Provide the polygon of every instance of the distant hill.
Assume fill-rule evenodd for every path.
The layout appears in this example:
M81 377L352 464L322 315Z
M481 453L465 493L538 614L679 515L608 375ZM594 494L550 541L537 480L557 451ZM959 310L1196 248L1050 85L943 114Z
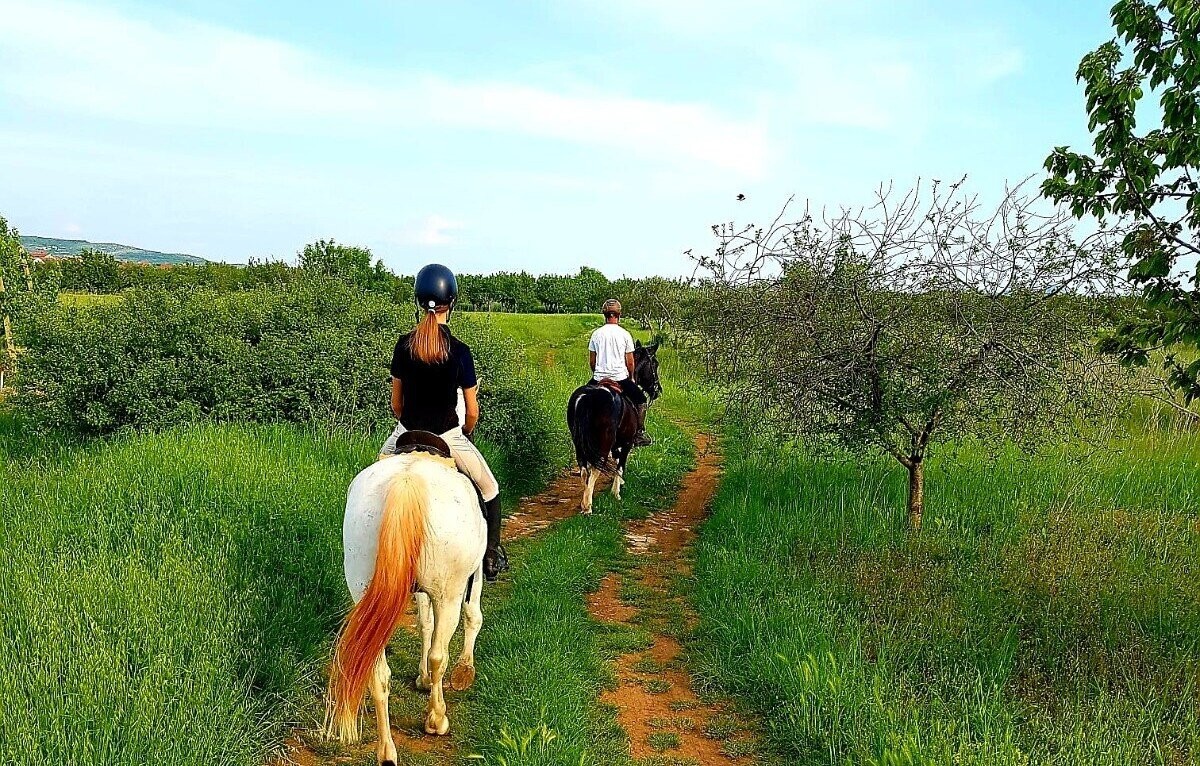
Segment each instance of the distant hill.
M21 235L20 240L27 251L42 249L57 257L76 257L83 249L90 249L108 253L122 261L155 264L197 264L204 263L205 259L193 255L152 251L126 245L111 243L97 243L81 240L73 240Z

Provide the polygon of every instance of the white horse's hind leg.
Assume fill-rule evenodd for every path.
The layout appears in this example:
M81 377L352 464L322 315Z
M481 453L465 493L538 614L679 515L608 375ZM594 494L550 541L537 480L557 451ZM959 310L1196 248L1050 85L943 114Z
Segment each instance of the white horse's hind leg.
M391 671L386 659L386 652L380 654L375 666L370 683L370 691L376 712L377 734L379 741L377 751L377 763L394 766L397 759L397 752L392 736L388 704L390 692L390 683Z
M464 601L462 613L464 625L464 641L461 655L451 675L451 684L454 689L461 690L469 688L475 679L474 646L482 625L483 617L480 604L483 579L482 565L476 571L473 577L470 597Z
M444 735L448 733L450 724L446 712L446 706L443 693L443 680L448 664L448 647L450 639L457 628L460 617L460 606L464 593L460 592L434 601L434 630L428 659L432 683L425 721L425 731L430 734Z
M586 481L583 499L581 505L582 514L592 514L594 488L599 475L599 470L590 466L585 469L586 475Z
M418 621L422 642L418 673L415 683L418 690L428 691L432 684L430 676L428 661L434 625L433 612L429 597L426 593L418 591L414 596L417 609Z

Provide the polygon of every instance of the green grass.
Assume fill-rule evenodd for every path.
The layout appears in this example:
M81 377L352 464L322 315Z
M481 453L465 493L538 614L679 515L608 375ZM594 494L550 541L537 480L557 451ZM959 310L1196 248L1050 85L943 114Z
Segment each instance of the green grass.
M293 426L195 425L154 435L128 434L106 440L47 440L26 432L0 411L0 553L5 558L0 594L0 763L84 762L96 764L261 764L294 723L313 724L329 642L348 603L341 571L340 527L346 488L354 473L374 459L381 434L330 434ZM608 568L621 566L620 519L644 515L670 502L693 458L689 437L670 420L691 406L674 376L683 372L664 363L668 396L652 411L649 426L658 443L631 458L624 502L598 496L595 517L570 519L539 538L514 546L511 583L485 590L485 625L478 650L480 676L475 689L450 700L460 753L481 752L493 763L624 763L625 743L610 711L596 704L597 690L610 681L609 657L648 645L644 630L601 625L588 618L582 597ZM531 371L540 371L539 400L564 425L566 395L586 377L586 339L595 317L479 316L516 339ZM526 468L508 463L485 438L481 445L506 487ZM416 648L406 645L392 664L399 684L411 675ZM559 444L559 460L565 466L569 453Z
M675 415L666 408L652 408L648 427L657 444L637 451L630 460L623 500L617 503L608 492L597 495L594 516L570 518L539 538L514 546L512 583L485 591L485 625L478 656L480 678L475 689L461 699L455 724L460 754L481 754L489 764L628 764L626 737L616 724L613 711L597 704L599 691L612 681L608 661L623 653L648 647L651 637L638 629L597 623L587 613L584 597L608 570L626 566L619 520L643 516L672 502L681 478L695 460L690 439L670 418ZM530 365L540 364L564 405L569 392L587 378L586 340L597 324L596 317L492 315L497 327L525 344ZM663 384L670 390L679 385L669 372Z
M703 725L703 733L706 737L717 740L728 740L737 730L738 726L736 720L729 716L713 716Z
M661 753L673 749L679 749L681 742L677 733L669 732L653 732L647 735L647 744L654 750Z
M340 519L348 479L373 456L374 442L306 433L290 427L240 428L227 426L194 428L88 445L36 456L7 456L0 468L0 529L5 565L0 587L0 723L0 762L261 764L265 749L291 715L285 702L310 684L346 600L341 574Z
M583 596L595 588L611 563L621 554L621 533L617 520L612 515L570 518L530 544L514 547L511 583L491 590L492 598L485 606L485 625L478 654L479 679L472 695L459 706L455 734L462 753L481 753L487 763L536 764L621 763L625 742L612 715L594 703L608 679L600 628L588 615Z
M487 314L473 313L472 318L485 317L497 327L517 340L524 348L527 361L531 364L544 367L548 357L555 355L574 360L576 368L586 375L588 350L587 342L591 332L604 322L600 315L582 315L560 314L555 315L496 313Z
M1062 447L1029 458L1011 450L991 461L968 444L931 462L928 471L926 529L914 537L903 532L903 472L884 460L821 461L777 446L727 439L727 471L699 549L695 598L702 622L690 649L702 682L736 695L763 718L767 747L790 762L805 764L1185 764L1200 758L1200 514L1200 434L1149 432L1116 440L1096 450Z

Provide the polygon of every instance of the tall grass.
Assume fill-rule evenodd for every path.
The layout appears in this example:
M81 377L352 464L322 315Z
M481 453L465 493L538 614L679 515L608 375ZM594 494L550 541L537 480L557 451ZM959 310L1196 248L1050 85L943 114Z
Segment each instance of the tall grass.
M0 430L0 548L5 564L0 584L0 763L261 763L266 751L301 713L289 707L316 687L329 640L347 604L341 569L340 527L346 487L356 471L373 460L383 436L377 433L343 435L296 426L188 425L154 435L130 434L106 441L34 435L5 413ZM497 448L486 436L504 426L493 409L480 441L511 501L517 491L537 489L547 470L517 450ZM528 450L536 461L546 459L543 450ZM551 468L565 462L561 448ZM503 393L513 382L492 389Z
M128 433L105 440L34 436L0 413L0 634L0 763L83 762L98 764L260 764L293 722L312 720L312 703L331 638L348 603L341 571L340 527L346 487L356 471L373 460L382 438L379 433L343 433L294 425L191 424L152 434ZM511 586L488 589L487 623L480 641L480 685L462 706L463 749L518 763L522 739L544 722L557 740L550 752L601 763L615 750L611 716L590 706L603 679L607 630L588 619L581 599L620 549L618 516L644 514L668 501L691 460L690 442L665 416L655 413L649 427L660 443L633 456L624 504L598 498L598 517L574 520L515 551ZM516 340L526 363L513 367L540 408L530 416L552 418L565 433L565 397L586 375L586 337L592 318L507 316L485 322ZM504 439L487 440L505 424L485 410L480 442L509 498L537 487L548 466L561 468L568 460L566 440L528 452L550 460L533 466Z
M707 684L733 692L764 717L772 749L798 763L945 764L1106 764L1191 763L1200 757L1200 590L1195 586L1200 569L1200 435L1152 432L1113 441L1096 451L1064 446L1030 458L1013 451L992 459L970 444L940 456L929 465L927 529L912 538L903 533L904 476L886 461L820 461L779 446L729 439L727 472L699 548L696 599L703 620L694 649Z
M654 446L637 450L630 459L622 502L617 502L607 493L597 494L595 516L570 518L541 537L512 547L514 566L510 582L485 591L485 625L478 656L480 679L472 693L461 701L455 725L461 753L482 755L485 763L529 766L558 764L612 766L628 763L627 741L611 710L597 706L597 695L610 678L607 662L637 637L589 618L583 596L596 587L605 572L623 562L620 519L643 516L670 504L694 457L690 437L674 423L675 409L655 406L650 412L647 428L655 438ZM571 391L587 379L587 337L599 323L599 317L496 315L496 327L518 339L525 348L527 365L549 386L548 404L565 425L565 402ZM672 367L664 372L664 387L676 397L684 384Z
M318 435L290 427L202 426L81 446L58 454L6 459L0 470L0 534L5 562L0 597L0 763L260 763L266 747L288 716L285 701L310 680L346 601L340 571L340 519L347 482L377 447L368 440Z

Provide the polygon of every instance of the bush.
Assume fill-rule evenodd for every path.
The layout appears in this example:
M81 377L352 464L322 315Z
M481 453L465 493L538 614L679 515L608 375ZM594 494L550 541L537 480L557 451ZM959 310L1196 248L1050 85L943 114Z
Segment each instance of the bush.
M201 419L224 421L319 421L358 428L386 419L386 397L379 394L399 319L396 309L384 301L364 297L336 283L320 281L282 290L260 289L241 293L129 291L116 302L85 307L40 304L36 318L28 321L18 405L40 428L98 436L126 429L158 428Z
M486 318L456 313L452 322L455 335L470 346L475 357L480 381L481 417L479 431L484 441L480 446L496 474L509 477L504 489L509 498L534 492L563 464L565 431L559 409L560 401L541 374L533 375L525 370L521 348L511 336L496 330Z
M45 301L29 305L20 390L15 400L20 414L36 428L91 437L129 430L159 429L187 422L312 422L360 431L391 426L387 392L387 367L397 336L411 325L411 314L382 296L365 293L333 280L316 279L277 289L263 288L241 292L132 290L111 303L80 307ZM482 321L456 315L454 329L474 350L480 376L484 434L496 449L486 450L533 486L545 476L553 459L553 422L539 402L540 386L520 369L516 345Z

